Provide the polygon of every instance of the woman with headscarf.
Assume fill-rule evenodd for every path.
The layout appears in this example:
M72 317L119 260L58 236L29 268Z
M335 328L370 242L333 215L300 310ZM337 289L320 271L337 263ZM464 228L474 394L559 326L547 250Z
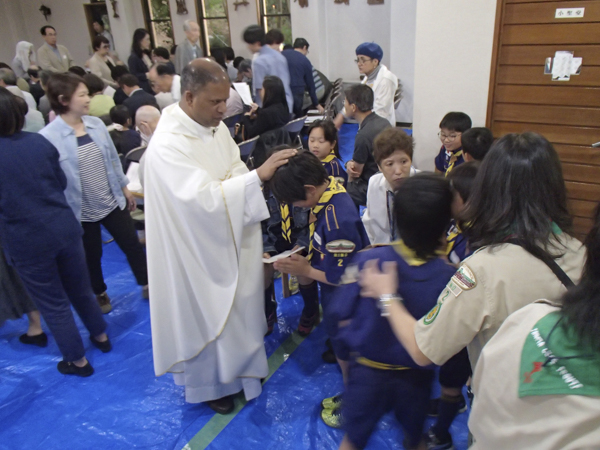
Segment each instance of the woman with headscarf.
M21 41L17 43L16 50L16 54L12 61L12 69L17 77L27 79L28 77L27 70L32 66L36 66L36 54L34 50L33 44L26 41Z

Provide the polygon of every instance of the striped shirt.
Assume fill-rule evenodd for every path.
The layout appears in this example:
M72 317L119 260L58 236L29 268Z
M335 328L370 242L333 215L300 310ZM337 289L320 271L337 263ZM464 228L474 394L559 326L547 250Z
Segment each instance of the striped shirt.
M96 222L102 220L118 206L117 202L110 188L103 155L100 149L88 134L77 138L78 142L78 156L81 186L82 190L82 209L81 222Z

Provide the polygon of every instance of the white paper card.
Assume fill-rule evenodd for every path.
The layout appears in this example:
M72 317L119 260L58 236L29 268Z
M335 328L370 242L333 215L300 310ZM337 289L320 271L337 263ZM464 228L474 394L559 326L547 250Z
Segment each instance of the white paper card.
M238 93L242 99L243 103L249 106L253 103L250 89L247 83L243 82L239 82L241 83L233 83L234 88Z
M274 262L288 257L303 250L306 247L300 247L294 250L289 250L281 253L270 258L263 258L263 263L268 263L266 264L274 263Z
M581 70L582 61L582 57L575 57L572 59L571 70L571 75L579 75Z
M568 51L557 51L555 54L554 60L552 68L552 81L569 81L570 79L571 70L573 57L573 53Z
M323 120L325 116L321 115L316 115L318 116L308 116L306 119L305 124L310 124L316 121L317 120Z
M555 18L561 19L584 18L584 13L585 7L580 7L578 8L557 8L555 14Z

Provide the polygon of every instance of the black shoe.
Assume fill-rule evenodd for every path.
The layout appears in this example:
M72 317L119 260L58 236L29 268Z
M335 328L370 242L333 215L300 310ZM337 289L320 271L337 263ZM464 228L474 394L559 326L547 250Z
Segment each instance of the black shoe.
M82 377L89 377L94 373L94 369L88 361L85 366L79 367L71 362L61 361L57 364L57 368L59 372L65 375L74 375Z
M90 340L94 346L100 350L101 352L106 353L110 352L112 349L112 345L110 341L111 340L107 338L107 340L103 342L101 342L97 340L92 336L90 336Z
M333 351L334 350L328 349L322 355L322 357L323 361L329 364L333 364L337 363L337 359Z
M220 399L215 400L206 402L209 407L214 411L219 414L223 415L228 414L232 412L234 408L234 402L232 396L227 396Z
M444 439L437 436L434 432L432 428L430 428L427 433L425 438L426 440L428 450L454 450L452 438L448 433L448 437Z
M20 342L24 344L30 345L34 345L40 347L46 347L48 343L48 339L46 334L43 332L37 335L31 336L24 334L19 337Z

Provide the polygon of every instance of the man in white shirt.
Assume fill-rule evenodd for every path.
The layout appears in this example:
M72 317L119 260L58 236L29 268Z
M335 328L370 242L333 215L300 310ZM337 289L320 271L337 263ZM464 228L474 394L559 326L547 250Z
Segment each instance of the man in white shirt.
M159 63L154 65L150 70L148 74L148 78L154 91L157 93L170 93L173 100L171 103L179 102L181 98L181 85L180 76L175 73L172 67L168 64Z
M194 60L183 69L181 81L183 94L180 102L165 109L145 155L144 179L146 232L151 295L150 311L155 374L173 373L176 384L185 386L186 401L192 403L206 402L216 413L227 414L233 410L233 395L243 390L247 401L261 394L261 380L269 374L263 338L267 328L264 311L263 248L260 222L270 216L260 186L297 151L291 150L277 152L256 170L250 172L240 158L239 150L223 121L230 90L229 77L218 64L206 58Z

